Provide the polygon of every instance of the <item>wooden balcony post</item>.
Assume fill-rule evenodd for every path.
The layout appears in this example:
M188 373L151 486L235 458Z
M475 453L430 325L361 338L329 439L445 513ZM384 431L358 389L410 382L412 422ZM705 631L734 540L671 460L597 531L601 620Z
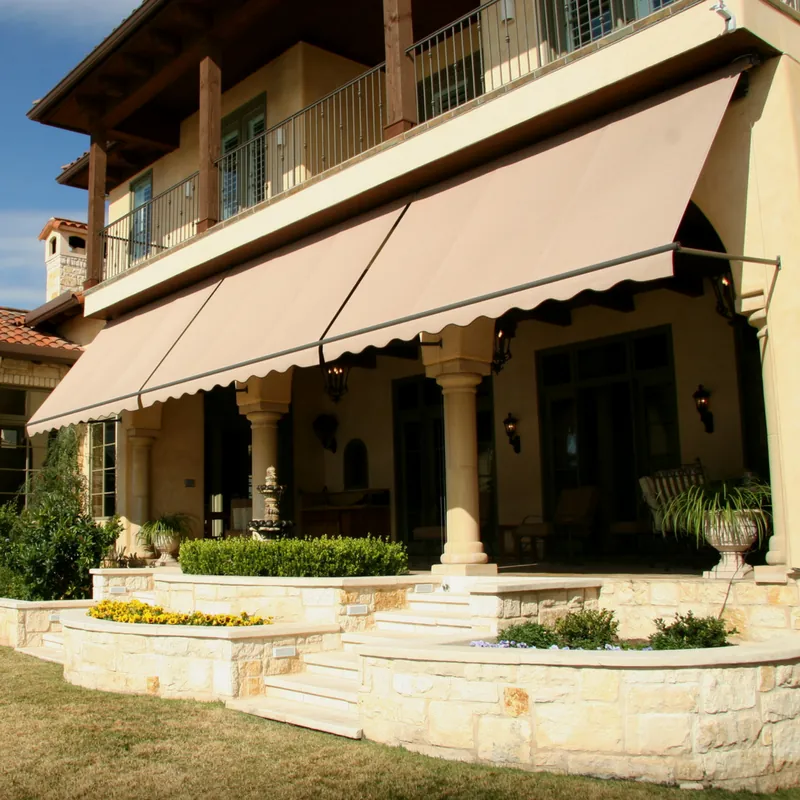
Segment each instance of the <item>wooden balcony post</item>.
M221 154L221 70L219 65L220 59L214 55L209 55L200 62L199 99L199 169L198 192L198 234L219 222L219 177L216 162Z
M413 61L406 54L407 49L413 44L412 7L412 0L383 0L385 37L386 67L387 123L384 130L387 139L411 129L417 123L417 109L416 88Z
M105 225L105 210L107 163L107 137L103 128L92 132L89 151L88 206L87 269L84 290L96 285L102 280L104 253L104 243L100 236L101 232Z

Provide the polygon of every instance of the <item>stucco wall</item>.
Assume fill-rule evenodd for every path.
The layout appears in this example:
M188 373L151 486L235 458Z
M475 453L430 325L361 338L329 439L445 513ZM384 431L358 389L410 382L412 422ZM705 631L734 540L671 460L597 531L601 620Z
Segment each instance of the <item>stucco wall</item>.
M272 127L352 78L365 71L366 67L306 43L300 42L225 92L222 97L222 116L229 114L262 93L266 93L267 128ZM179 149L164 156L138 175L142 175L153 169L153 196L157 195L197 171L199 143L198 114L193 114L182 122ZM112 222L130 211L130 183L136 180L136 176L110 192L108 219Z
M698 299L663 290L635 295L636 311L623 313L597 307L580 308L573 312L572 325L564 327L533 321L520 324L512 348L513 358L494 380L497 453L497 478L499 497L499 520L501 524L519 524L526 515L542 513L542 464L540 454L542 435L540 431L535 360L536 351L668 324L672 326L672 334L681 456L684 464L700 458L713 479L742 475L743 461L736 358L732 330L723 318L715 313L715 302L710 288L706 287L706 294ZM692 395L700 382L712 390L715 433L710 435L706 433L698 417ZM506 444L502 420L510 410L519 418L518 430L522 440L521 454L517 454Z

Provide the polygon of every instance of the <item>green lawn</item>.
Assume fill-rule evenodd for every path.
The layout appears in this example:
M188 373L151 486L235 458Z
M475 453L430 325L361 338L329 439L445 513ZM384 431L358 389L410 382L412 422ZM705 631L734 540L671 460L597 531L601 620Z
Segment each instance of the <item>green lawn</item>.
M688 798L681 790L641 784L604 781L452 763L366 742L355 742L249 717L225 710L221 705L109 694L76 688L61 681L61 668L0 647L0 796L3 800L65 798L130 798L134 800L200 798L298 798L359 800L363 798L461 798L561 800L604 800L608 798ZM704 792L687 795L691 798L754 798L748 793ZM800 799L799 792L783 792L774 797Z

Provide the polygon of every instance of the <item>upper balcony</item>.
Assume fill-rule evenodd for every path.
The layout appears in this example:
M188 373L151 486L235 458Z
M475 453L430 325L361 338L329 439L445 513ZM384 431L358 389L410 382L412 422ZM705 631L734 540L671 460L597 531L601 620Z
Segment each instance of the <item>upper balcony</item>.
M237 0L223 12L201 0L191 3L149 0L98 49L105 60L79 68L30 112L34 119L92 133L92 151L64 170L61 182L90 189L90 252L90 282L104 286L207 234L215 233L334 174L370 159L375 176L332 199L333 187L314 207L321 220L323 209L368 193L380 200L410 190L438 175L432 162L450 160L455 164L512 146L528 118L544 118L570 101L616 87L619 91L585 107L584 116L620 105L648 88L634 83L649 70L651 87L665 83L666 64L678 78L748 51L768 56L781 50L785 37L775 31L775 14L796 28L798 0L731 0L726 10L699 0L494 0L461 14L470 0L412 4L405 0L361 0L351 3L357 23L349 26L323 2L299 24L285 3ZM118 288L94 305L87 296L87 312L119 307L131 295L152 296L155 283L176 284L176 275L205 261L204 273L225 266L224 251L237 249L242 258L257 254L247 241L214 248L204 236L204 253L136 287ZM384 171L389 149L464 113L473 114L473 133L440 139ZM492 115L485 102L536 82L543 87L536 107L519 93L525 111ZM295 230L299 219L286 202L285 213L269 223L271 231ZM573 113L540 126L539 136L581 120ZM552 82L553 74L581 61L571 86ZM626 42L627 51L618 47L617 64L586 58L613 50L607 46ZM191 19L196 42L172 27ZM102 171L109 200L107 226L101 188ZM141 53L147 48L161 54L149 62ZM131 83L130 68L143 74ZM283 243L277 235L268 246Z

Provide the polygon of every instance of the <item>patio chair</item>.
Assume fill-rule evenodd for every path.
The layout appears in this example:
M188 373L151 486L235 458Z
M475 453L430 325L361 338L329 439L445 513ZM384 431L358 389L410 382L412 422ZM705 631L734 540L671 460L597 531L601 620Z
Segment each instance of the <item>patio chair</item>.
M642 477L639 482L643 498L651 514L653 528L654 532L663 534L671 531L665 527L663 509L678 494L691 486L702 485L707 482L705 471L699 459L696 462L673 469L658 471L652 477L648 476Z
M515 554L520 561L523 556L523 542L527 539L536 558L541 560L545 557L546 539L561 531L566 531L569 555L573 554L573 536L585 539L591 535L599 502L599 491L594 485L561 490L552 522L543 521L534 515L527 516L512 532L515 545Z

